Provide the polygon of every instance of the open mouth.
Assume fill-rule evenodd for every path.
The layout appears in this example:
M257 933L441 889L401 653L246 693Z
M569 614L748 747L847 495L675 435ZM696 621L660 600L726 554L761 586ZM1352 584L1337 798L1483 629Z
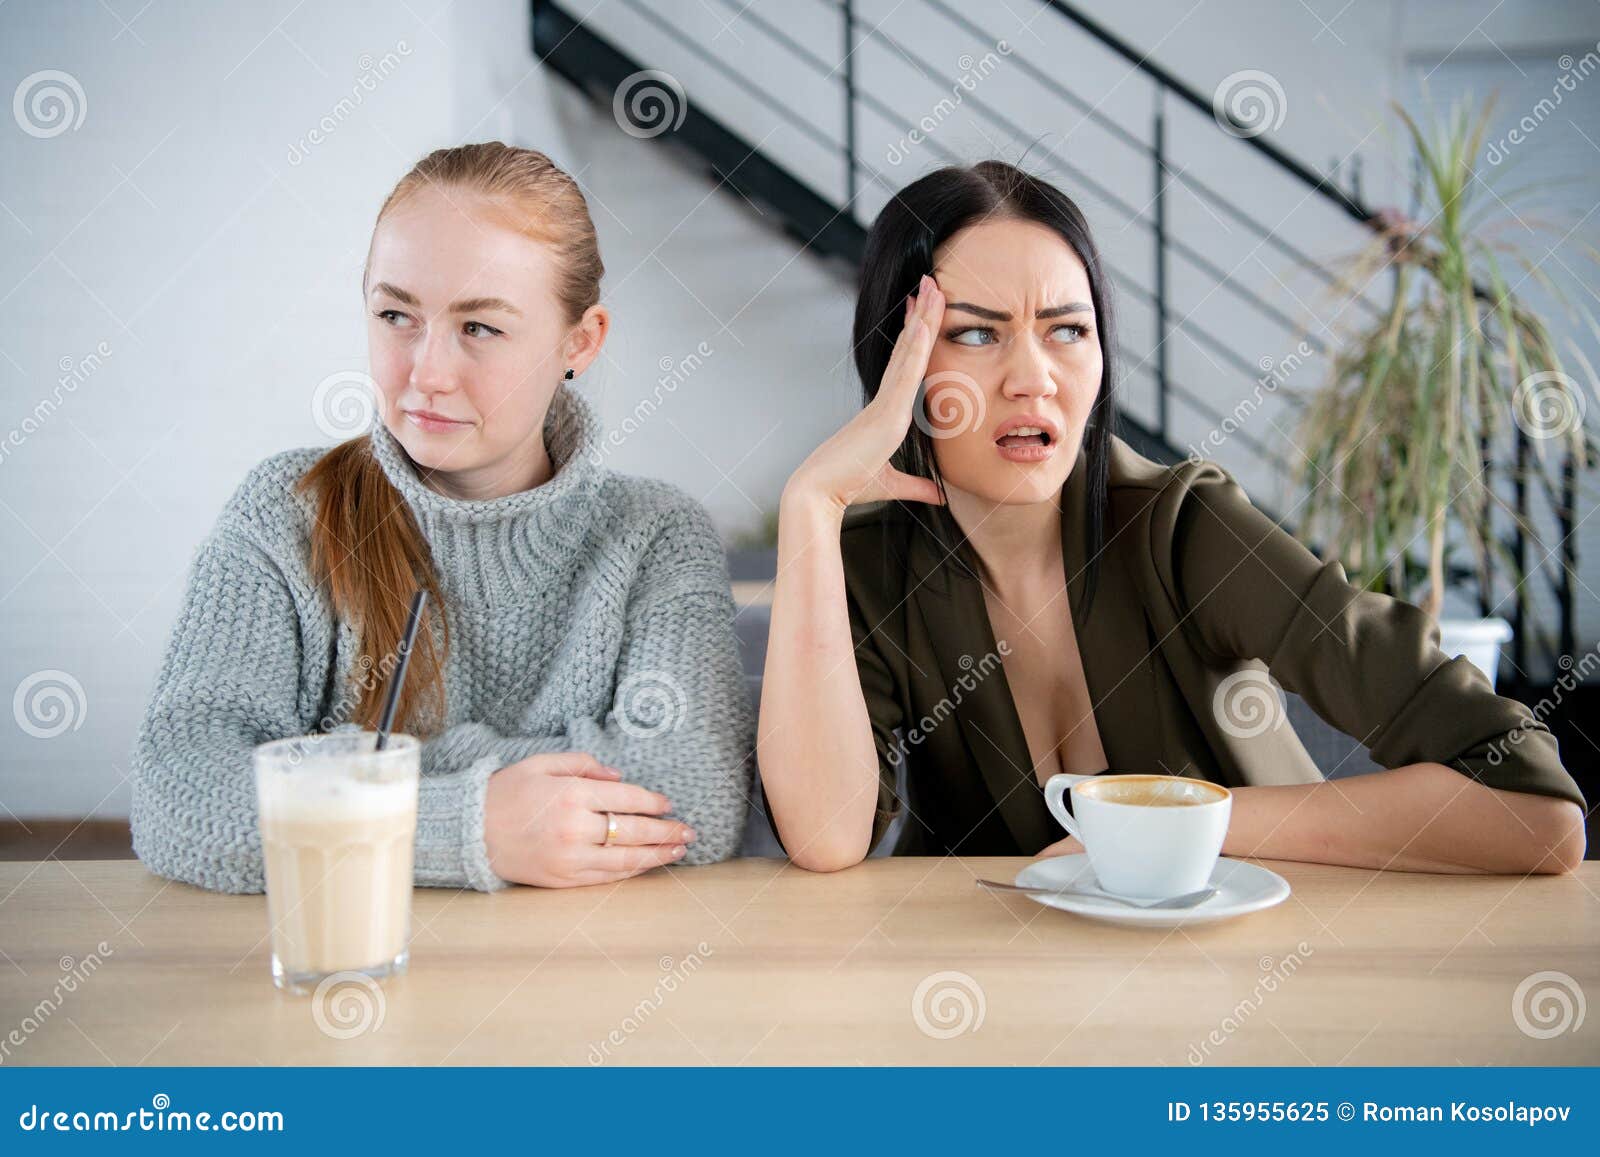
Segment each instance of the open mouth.
M994 440L997 452L1004 460L1021 465L1039 464L1053 458L1059 443L1059 432L1054 423L1040 415L1017 415L1003 424Z
M1014 429L998 438L996 444L1005 449L1028 447L1049 447L1052 443L1051 434L1042 428L1023 426Z

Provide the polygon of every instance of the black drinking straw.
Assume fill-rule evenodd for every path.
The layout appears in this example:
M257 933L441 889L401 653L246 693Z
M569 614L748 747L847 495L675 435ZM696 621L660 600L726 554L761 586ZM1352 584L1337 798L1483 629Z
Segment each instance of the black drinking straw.
M398 662L387 695L378 727L375 750L384 751L392 727L408 665L427 595L425 590L419 588L414 595L408 613L408 619L403 637L398 647Z

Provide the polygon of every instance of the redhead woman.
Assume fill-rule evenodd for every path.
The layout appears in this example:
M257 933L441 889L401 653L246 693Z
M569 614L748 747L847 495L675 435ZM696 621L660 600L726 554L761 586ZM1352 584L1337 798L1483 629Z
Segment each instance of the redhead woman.
M1584 858L1584 797L1561 764L1554 738L1523 704L1499 696L1470 662L1440 652L1436 625L1414 606L1351 586L1337 562L1324 563L1255 507L1224 470L1201 460L1168 467L1141 457L1114 434L1113 324L1105 273L1083 214L1060 190L1002 163L935 171L893 197L870 230L854 326L854 351L866 408L795 470L781 497L777 578L761 708L758 764L774 829L797 865L826 872L860 862L902 814L892 853L1037 856L1081 851L1049 815L1041 785L1058 773L1144 772L1194 777L1235 789L1224 854L1436 872L1563 872ZM1326 782L1281 718L1261 727L1231 699L1241 688L1277 709L1279 686L1298 693L1323 719L1366 743L1382 771Z
M201 547L135 748L134 850L157 873L219 891L261 892L264 882L250 757L256 743L347 724L374 727L414 589L431 594L395 725L424 739L414 882L491 891L509 882L558 887L617 881L671 862L702 863L734 855L746 812L753 728L732 627L734 611L719 538L696 502L664 483L616 475L600 466L601 427L574 384L599 356L612 322L598 295L603 268L586 202L574 181L541 154L495 142L434 151L401 180L379 211L362 284L378 413L370 433L332 448L281 452L251 470Z

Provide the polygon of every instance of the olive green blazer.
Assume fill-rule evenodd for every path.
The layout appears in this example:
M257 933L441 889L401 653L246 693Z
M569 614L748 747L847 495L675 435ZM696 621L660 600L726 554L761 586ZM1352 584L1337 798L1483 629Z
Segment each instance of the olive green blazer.
M1084 455L1062 490L1061 515L1065 576L1094 715L1111 770L1195 776L1230 786L1318 783L1321 774L1283 714L1276 686L1298 693L1324 720L1369 746L1372 759L1386 768L1433 760L1497 788L1585 801L1560 761L1555 738L1525 705L1498 695L1470 661L1442 654L1434 621L1409 603L1359 589L1258 510L1222 468L1200 460L1169 467L1144 458L1119 439L1113 442L1105 539L1097 592L1086 619L1081 617L1087 571ZM841 535L858 671L879 756L880 782L873 845L903 808L908 813L893 853L1034 854L1064 834L1045 806L978 582L896 503L852 510ZM905 762L905 798L896 794L896 770Z

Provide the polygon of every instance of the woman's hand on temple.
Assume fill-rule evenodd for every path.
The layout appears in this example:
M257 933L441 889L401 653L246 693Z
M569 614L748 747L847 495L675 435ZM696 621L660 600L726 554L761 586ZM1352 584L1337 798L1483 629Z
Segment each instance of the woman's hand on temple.
M503 768L491 775L486 788L484 838L492 870L506 881L546 887L568 887L618 881L681 859L696 833L678 820L659 818L672 809L667 796L621 781L621 773L584 753L535 755ZM616 819L617 832L607 847L608 812Z
M937 485L930 479L905 474L891 465L889 460L900 447L913 420L919 392L943 315L946 300L931 277L923 276L917 294L907 300L904 324L874 399L847 424L815 450L794 472L784 490L784 503L830 503L840 515L852 504L894 499L943 504Z

